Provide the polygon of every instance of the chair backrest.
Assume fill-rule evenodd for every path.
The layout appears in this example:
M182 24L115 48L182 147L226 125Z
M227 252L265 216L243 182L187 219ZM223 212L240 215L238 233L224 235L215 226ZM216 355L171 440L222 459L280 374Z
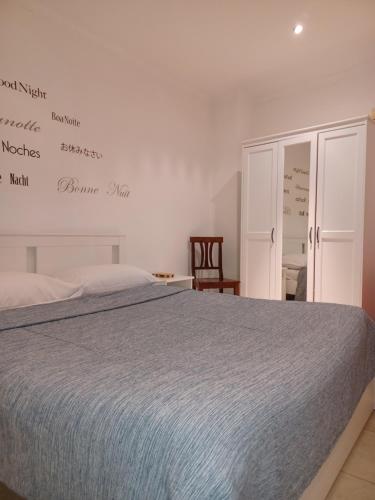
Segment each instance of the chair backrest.
M191 266L192 274L196 279L196 271L201 270L217 270L219 275L219 279L223 280L222 253L223 237L201 237L193 236L190 237L191 249ZM214 262L214 244L218 244L217 263ZM198 263L197 255L196 252L198 247L200 251L200 258Z

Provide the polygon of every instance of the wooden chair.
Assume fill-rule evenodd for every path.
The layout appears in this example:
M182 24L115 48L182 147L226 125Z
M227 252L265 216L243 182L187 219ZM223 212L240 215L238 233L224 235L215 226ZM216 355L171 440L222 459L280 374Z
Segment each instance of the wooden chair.
M206 289L219 289L220 293L223 293L223 288L233 288L234 295L240 295L240 281L229 279L223 277L222 256L222 251L223 237L199 237L193 236L190 237L191 249L191 264L192 274L194 277L193 288L202 291ZM206 278L197 276L197 271L205 271L218 270L218 278ZM213 254L215 244L218 245L217 264L215 266ZM196 256L197 246L199 246L200 252L200 261L197 265Z

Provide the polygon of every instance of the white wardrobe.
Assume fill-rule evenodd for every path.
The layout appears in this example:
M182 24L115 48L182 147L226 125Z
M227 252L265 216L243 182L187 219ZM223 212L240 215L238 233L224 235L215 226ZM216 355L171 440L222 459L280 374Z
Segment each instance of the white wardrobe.
M365 293L374 293L375 271L375 242L372 234L375 230L375 175L372 171L375 170L375 124L365 118L361 118L247 142L243 146L241 245L241 294L247 297L273 299L285 298L285 263L290 253L303 260L306 273L306 300L357 305L361 306L363 298L363 274L368 272ZM291 220L296 224L295 234L290 230ZM297 156L298 151L304 152L304 158Z

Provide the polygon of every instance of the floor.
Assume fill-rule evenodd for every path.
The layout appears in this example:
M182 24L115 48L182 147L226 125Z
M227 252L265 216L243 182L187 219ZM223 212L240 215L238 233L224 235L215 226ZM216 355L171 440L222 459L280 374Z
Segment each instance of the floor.
M375 500L375 411L371 416L343 467L339 475L328 496L327 500Z
M0 500L21 500L21 497L20 497L7 489L1 482L0 485Z
M375 500L375 412L373 412L351 453L343 467L326 500ZM0 500L20 500L20 497L7 490L0 482Z

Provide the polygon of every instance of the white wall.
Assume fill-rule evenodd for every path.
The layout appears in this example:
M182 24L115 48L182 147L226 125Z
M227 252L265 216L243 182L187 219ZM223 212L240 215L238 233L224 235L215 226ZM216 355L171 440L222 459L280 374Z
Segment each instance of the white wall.
M272 96L251 97L251 88L233 93L215 102L215 127L217 144L213 184L214 188L213 198L214 202L214 222L216 232L222 232L225 238L225 251L230 248L230 263L226 266L232 271L239 270L239 240L240 184L232 179L239 179L241 168L241 142L248 139L344 119L367 114L375 105L375 67L371 61L344 73L329 75L323 81L311 83L307 82L302 86L285 89L281 92Z
M359 66L346 73L329 76L321 82L308 83L298 88L287 88L278 94L253 97L251 87L227 93L210 106L206 98L168 80L156 70L129 61L73 28L36 10L31 1L2 0L0 17L1 80L21 80L47 91L47 100L33 99L24 94L0 87L1 117L20 121L37 120L42 130L36 133L0 124L0 139L19 145L32 146L42 154L40 160L20 157L0 151L0 232L119 232L128 235L128 260L145 268L186 272L188 268L187 238L191 234L218 234L224 236L224 266L227 277L239 276L241 143L244 139L365 114L375 105L375 68L370 64ZM82 184L99 187L100 195L57 193L57 180L65 176L77 177ZM102 153L103 159L96 161L59 151L59 146L63 141L93 148ZM107 185L112 181L130 186L130 197L126 200L106 195ZM52 111L78 118L82 122L79 129L51 121L50 115ZM10 172L29 177L29 187L9 185Z
M188 272L188 237L192 234L210 234L212 230L212 217L209 191L211 182L212 124L209 104L203 97L162 78L156 72L127 61L71 27L36 10L32 4L8 1L1 4L0 27L1 67L0 79L12 82L21 81L47 92L46 99L32 99L30 95L0 86L0 117L5 118L0 125L0 232L61 233L119 233L127 235L129 262L151 270ZM66 176L79 178L80 184L99 188L96 194L61 193L57 192L58 179ZM59 150L62 142L86 147L102 154L103 158L95 159ZM31 148L40 152L40 159L10 153L2 149L2 140L17 146ZM124 199L106 194L112 181L129 187L130 197ZM23 122L36 120L41 131L33 132L5 124L6 118ZM81 123L79 128L50 120L52 111L77 118ZM28 176L29 186L9 185L10 173Z
M214 229L215 234L224 236L223 257L224 275L229 278L239 278L239 264L240 216L241 164L241 143L244 138L244 130L251 130L253 116L251 112L244 112L244 108L248 110L249 98L246 93L238 92L227 96L214 104L214 160L213 183L213 207Z
M279 95L264 97L252 103L252 109L255 117L253 130L244 130L247 139L251 136L257 137L345 119L368 114L375 105L375 68L372 60L345 72L328 76L320 82L311 83L307 82L302 86L291 88Z

